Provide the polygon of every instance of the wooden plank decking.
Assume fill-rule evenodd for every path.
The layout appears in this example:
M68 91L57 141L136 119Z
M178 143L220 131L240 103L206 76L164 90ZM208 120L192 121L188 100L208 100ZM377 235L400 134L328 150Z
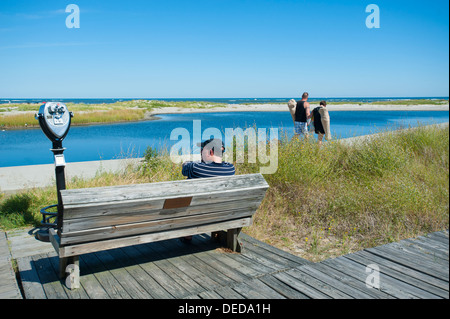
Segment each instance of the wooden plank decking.
M22 299L22 296L20 292L14 272L12 268L11 259L11 255L8 246L6 238L5 233L0 231L0 299Z
M207 235L195 236L192 245L183 244L176 239L83 255L80 259L81 271L81 288L73 291L67 289L57 276L58 260L54 252L17 258L25 299L70 299L74 298L91 299L178 298L211 299L283 299L288 298L303 299L318 298L322 299L337 298L351 299L380 298L386 299L403 298L449 299L449 239L448 230L415 239L403 241L365 250L319 263L313 263L280 250L242 234L245 250L243 254L226 252L210 241ZM369 274L366 269L371 264L379 267L379 289L368 287L366 281Z

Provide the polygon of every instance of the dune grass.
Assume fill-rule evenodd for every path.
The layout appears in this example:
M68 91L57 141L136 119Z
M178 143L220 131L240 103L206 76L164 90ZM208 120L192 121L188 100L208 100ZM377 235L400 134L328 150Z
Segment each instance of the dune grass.
M105 123L129 122L142 120L146 118L146 114L156 108L168 107L187 108L202 109L214 107L224 107L224 104L196 101L178 101L174 102L153 100L135 100L131 101L123 101L114 103L104 104L66 103L67 108L76 115L72 120L72 125L79 125ZM6 104L0 106L0 128L6 129L31 128L40 126L34 116L39 110L41 104Z
M375 246L449 228L449 127L432 126L387 133L378 138L351 145L339 141L327 142L321 149L314 140L281 139L279 143L278 171L274 174L264 176L270 187L255 216L253 225L243 231L258 239L312 261L318 261ZM99 173L93 180L73 179L67 183L67 188L79 188L166 181L183 179L180 164L172 163L167 153L161 154L149 147L141 164L128 167L121 174ZM39 208L56 203L56 191L52 188L36 189L9 196L0 195L0 226L9 229L31 224L38 225L40 219ZM258 173L260 168L255 164L239 163L235 167L237 174Z
M415 236L421 234L448 228L449 190L449 132L448 128L426 127L409 130L385 133L384 137L349 146L339 142L328 143L327 147L319 148L314 142L302 140L293 140L280 145L279 168L275 174L266 176L270 189L255 219L254 225L248 230L249 234L269 243L311 260L318 261L326 258Z
M72 119L72 125L94 124L103 123L126 122L144 120L146 111L141 109L114 109L112 110L100 110L88 112L78 112ZM26 127L28 128L39 127L39 122L35 119L34 114L28 113L19 113L0 117L0 128L22 128Z

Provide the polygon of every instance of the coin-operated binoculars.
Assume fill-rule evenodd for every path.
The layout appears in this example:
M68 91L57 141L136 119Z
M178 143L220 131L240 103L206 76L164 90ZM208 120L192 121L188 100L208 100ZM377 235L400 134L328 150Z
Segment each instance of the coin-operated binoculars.
M42 130L52 143L52 149L50 149L54 155L56 182L58 200L58 204L49 206L41 209L41 214L43 215L43 219L41 223L45 228L37 233L37 238L43 241L49 241L48 236L48 228L61 227L60 222L62 219L58 217L62 215L62 203L60 191L66 189L65 180L65 159L63 153L65 149L62 146L62 141L66 136L70 128L73 113L69 112L65 104L58 102L48 102L40 107L39 113L34 116L38 120ZM51 213L46 211L57 206L57 213ZM51 218L55 221L50 222Z

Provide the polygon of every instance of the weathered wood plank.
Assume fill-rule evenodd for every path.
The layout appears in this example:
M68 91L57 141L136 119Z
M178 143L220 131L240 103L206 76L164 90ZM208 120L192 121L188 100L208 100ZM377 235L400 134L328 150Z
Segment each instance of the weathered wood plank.
M281 295L288 299L310 299L309 297L294 289L284 283L272 275L264 275L264 276L257 278L261 281Z
M132 246L121 249L127 256L130 262L136 263L140 267L130 267L129 271L155 299L171 299L175 297L166 290L167 286L162 286L161 282L168 283L170 284L175 281L171 278L154 263L158 258L149 247L159 244L157 243L153 243L151 244L144 244L137 249L137 246Z
M223 299L244 299L244 297L240 294L234 290L230 287L226 286L222 287L220 287L216 289L215 290L216 293L220 295Z
M266 261L258 257L258 255L251 253L247 250L239 256L239 255L230 254L228 257L242 264L241 268L238 270L244 272L249 275L252 271L260 274L268 274L276 272L281 270L285 270L285 268L278 268L274 266L269 267L266 263Z
M402 242L398 243L393 243L388 246L395 248L402 252L403 251L409 254L417 256L419 258L423 258L431 262L436 263L443 266L444 268L448 268L448 259L441 258L440 255L433 254L430 250L422 248L406 242Z
M368 264L370 263L374 263L380 266L392 269L396 271L404 274L410 278L414 278L420 280L436 287L447 292L448 293L449 286L448 282L426 274L411 268L384 258L377 255L372 254L366 251L362 251L352 254L360 256L366 260Z
M140 266L162 287L174 298L183 298L193 294L187 290L183 287L178 284L176 279L173 278L162 269L154 262L147 262L145 263L141 263ZM144 245L135 246L136 250L140 252L143 256L148 255L154 254L152 249L149 247L152 246L148 244ZM127 252L129 251L127 248Z
M286 271L287 274L303 282L329 296L335 299L352 299L352 296L342 292L335 287L330 286L327 282L320 280L314 276L310 275L308 272L303 270L303 268L308 269L308 266L302 266Z
M419 298L423 299L436 298L436 296L416 287L409 282L404 282L392 276L392 273L387 271L383 272L380 268L380 275L379 273L380 281L380 286L387 285L391 286L394 289L406 294L413 296L413 298ZM365 269L368 265L367 261L363 261L363 264L356 262L345 257L340 257L336 259L344 260L345 259L356 266L356 268Z
M38 273L39 278L45 292L47 299L68 299L68 297L57 274L53 269L50 263L48 254L43 254L41 255L36 255L32 257Z
M127 270L127 266L123 264L122 258L124 258L123 253L118 250L110 250L108 251L104 251L96 252L95 254L100 260L103 264L111 273L122 286L126 292L130 295L132 299L147 299L151 298L151 296Z
M403 242L419 247L429 252L430 255L439 257L440 258L448 261L449 260L449 256L448 251L446 252L442 249L438 249L434 247L423 241L419 240L409 239L407 239L403 241Z
M17 293L18 292L13 289L11 289L3 292L0 292L0 300L7 299L22 299L19 293L18 295Z
M203 225L195 227L174 230L149 234L127 237L126 238L112 239L103 241L67 246L60 248L60 257L65 257L110 249L123 247L158 241L192 235L200 234L217 230L250 226L252 222L252 218L245 218L226 222Z
M116 238L120 237L161 232L215 223L222 223L238 219L249 217L249 219L256 210L256 207L246 207L242 209L235 209L227 211L212 213L201 215L181 217L174 219L166 219L147 222L119 225L66 233L63 233L60 240L62 246L74 243L79 243Z
M379 265L380 271L381 272L389 276L409 284L425 292L421 293L422 298L431 299L439 299L444 298L446 294L448 298L448 291L447 293L444 291L427 283L412 277L404 274L388 267ZM353 254L349 254L344 257L364 265L367 265L367 260L359 255Z
M22 299L21 293L18 286L15 275L14 271L11 264L11 256L8 245L5 233L0 232L0 299Z
M238 293L243 296L247 299L265 299L269 298L266 293L262 291L256 290L252 287L253 282L251 282L255 279L251 279L249 283L245 282L242 282L235 285L231 288L234 290Z
M360 281L365 285L368 274L366 271L366 267L369 265L362 265L349 260L342 257L332 259L323 261L322 263L332 268L334 268L345 274L354 278ZM406 290L401 286L401 282L392 278L381 273L379 282L380 286L379 290L392 296L396 298L405 299L418 299L418 297ZM377 288L371 288L375 290Z
M29 299L46 299L46 295L43 288L39 277L37 271L36 267L31 257L24 257L17 259L18 266L24 294L25 294L24 298Z
M321 263L314 264L314 268L326 274L331 277L356 290L360 291L369 296L373 299L393 299L394 297L379 290L367 287L364 281L355 278L347 275L347 274L341 271L339 266L333 265L334 267Z
M230 254L229 253L218 251L202 251L198 252L195 252L195 256L202 263L208 266L209 274L212 270L215 273L219 273L227 278L226 280L223 278L215 279L218 281L217 285L221 282L227 283L231 281L232 282L236 282L248 280L250 278L244 274L238 269L245 267L244 265L226 256ZM214 281L215 275L211 277ZM194 252L189 251L189 253L194 253Z
M131 297L122 286L118 280L112 275L95 254L86 254L80 257L80 265L82 272L80 280L81 284L85 289L91 299L131 299Z
M449 238L445 236L440 235L437 233L432 233L425 236L435 241L439 242L444 245L449 245Z
M331 299L329 296L314 288L308 285L302 281L296 278L291 276L285 272L281 272L279 273L273 274L274 277L280 280L280 281L294 289L312 299Z
M351 298L358 299L364 299L371 298L371 295L368 294L345 284L341 281L336 279L332 276L322 270L317 269L314 265L309 266L308 265L295 268L300 272L304 273L324 283L326 287L332 287L337 290L343 293L342 297L347 299Z
M250 277L258 276L262 273L270 273L276 270L276 267L268 267L262 264L257 260L250 256L248 251L244 250L241 254L229 253L222 253L218 252L218 255L214 252L210 252L209 256L213 258L216 256L220 256L217 259L230 267L245 276ZM197 243L201 243L199 247L210 247L211 243L211 236L200 237L202 236L196 236L192 239Z
M417 238L420 238L422 240L429 242L429 243L444 249L447 249L449 245L448 242L443 242L440 240L438 240L429 234L424 236L420 236Z
M219 250L218 252L214 251L206 252L206 259L209 259L217 264L222 264L232 270L233 270L233 274L223 273L227 275L231 278L237 281L242 281L234 278L233 275L239 274L247 279L253 277L260 275L262 273L270 273L276 270L275 268L267 267L261 264L256 260L249 257L248 255L248 251L244 251L242 254L228 253L224 253ZM194 241L199 241L202 246L206 247L210 247L210 239L207 240L208 244L201 244L202 240L198 239L200 237L195 235Z
M182 287L191 294L195 294L205 289L199 283L194 280L186 273L181 271L170 262L166 259L162 257L154 260L153 263L165 272L169 276L175 281L178 286ZM153 251L154 254L159 255L154 249L160 246L162 243L158 243L155 245L149 245L146 247ZM116 251L114 249L111 253ZM124 259L123 262L127 262Z
M267 262L265 261L264 262L269 265L278 265L277 269L283 269L287 268L296 267L300 265L298 262L291 259L286 258L279 253L275 252L271 250L264 249L259 243L255 242L247 241L243 241L244 249L249 249L249 255L254 254L258 255L258 259L262 260L267 260ZM252 243L250 245L246 243Z
M286 299L286 297L282 294L278 292L274 289L257 278L255 278L245 282L246 284L265 296L265 298L270 299Z
M54 248L57 254L59 255L60 253L60 238L55 229L51 228L49 230L49 236L50 242Z
M447 243L449 240L449 236L448 231L438 231L440 232L436 232L432 233L433 235L438 236L446 240Z
M436 264L422 259L413 258L409 255L403 254L396 251L391 248L381 246L375 248L365 249L369 252L375 254L379 256L393 261L404 265L435 277L444 279L448 281L449 277L448 272L447 273L443 270Z
M198 294L198 296L202 299L223 299L223 297L219 295L219 294L214 291L210 291L206 290Z
M261 174L251 174L247 175L241 175L229 176L225 178L220 177L196 179L144 184L105 187L84 189L66 190L61 191L64 203L64 205L73 205L81 203L105 203L126 200L138 200L144 198L164 199L204 195L215 193L229 192L238 189L243 189L268 188L268 185ZM101 197L97 196L101 193Z
M435 248L436 249L441 251L445 253L449 253L448 252L449 245L443 244L432 239L428 237L419 236L417 239L426 244Z
M380 282L387 279L392 282L395 283L396 287L421 299L441 299L441 298L422 289L417 287L411 281L403 282L404 277L398 278L394 272L386 270L382 271L380 267ZM367 266L366 261L363 260L361 266L366 267ZM352 260L352 262L355 261L356 260ZM347 257L342 257L345 258Z
M3 259L10 259L10 253L7 242L6 235L4 232L0 231L0 260Z
M95 217L99 218L104 217L117 218L122 216L124 218L135 215L149 215L148 218L158 219L163 218L167 215L174 215L178 213L183 213L188 208L195 214L195 209L207 205L216 206L222 204L230 204L230 202L249 200L252 201L264 198L266 190L257 188L249 190L237 190L220 193L204 195L198 195L194 196L188 207L184 207L167 209L164 208L164 203L168 200L165 198L156 199L150 198L145 198L137 200L129 200L117 202L85 203L74 205L64 205L64 221L67 222L81 218L85 219L89 218L95 221ZM100 193L98 196L102 196Z
M290 268L284 264L279 263L272 259L266 258L266 256L261 254L257 251L254 251L255 247L251 245L246 245L245 249L243 253L243 257L249 261L254 264L255 270L259 272L270 273L277 271L284 270ZM241 258L238 259L241 260Z
M87 299L89 298L86 292L83 287L84 286L80 286L80 288L71 290L64 284L62 286L66 293L69 299ZM54 272L58 272L59 268L59 259L57 256L53 256L49 255L48 259L54 271Z
M170 258L168 260L183 273L188 274L191 279L197 282L205 289L214 289L221 286L226 285L235 281L235 278L243 279L243 276L234 275L232 268L231 270L223 266L221 263L211 259L211 255L201 251L195 252L188 250L189 255L178 256L174 258L163 252L172 251L181 252L187 246L193 246L191 245L184 245L184 247L178 246L173 239L172 241L167 241L161 242L161 248L159 252L162 257Z
M224 212L235 210L243 210L247 209L256 211L263 198L263 194L262 196L243 199L238 198L234 201L219 202L215 204L207 203L203 205L198 205L180 208L160 210L162 209L135 212L128 210L129 206L124 206L125 213L115 214L103 214L99 216L89 217L91 216L73 219L64 218L63 229L64 233L68 233L83 230L122 225L163 220L171 220L176 221L178 218L185 217ZM65 217L68 212L65 207L64 216ZM101 208L98 211L103 212Z
M293 262L297 264L297 266L304 265L310 265L314 264L314 263L307 260L294 255L277 248L274 247L256 239L242 232L240 236L243 242L248 242L257 247L259 247L272 253L276 254L285 259Z

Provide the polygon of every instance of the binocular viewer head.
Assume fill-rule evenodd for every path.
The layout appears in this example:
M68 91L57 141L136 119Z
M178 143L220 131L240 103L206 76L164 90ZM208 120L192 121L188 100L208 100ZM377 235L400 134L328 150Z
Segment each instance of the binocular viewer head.
M52 142L61 141L65 138L70 128L71 122L71 118L73 117L73 113L69 112L65 104L58 102L48 102L40 107L39 112L34 116L38 120L41 128L45 134Z

